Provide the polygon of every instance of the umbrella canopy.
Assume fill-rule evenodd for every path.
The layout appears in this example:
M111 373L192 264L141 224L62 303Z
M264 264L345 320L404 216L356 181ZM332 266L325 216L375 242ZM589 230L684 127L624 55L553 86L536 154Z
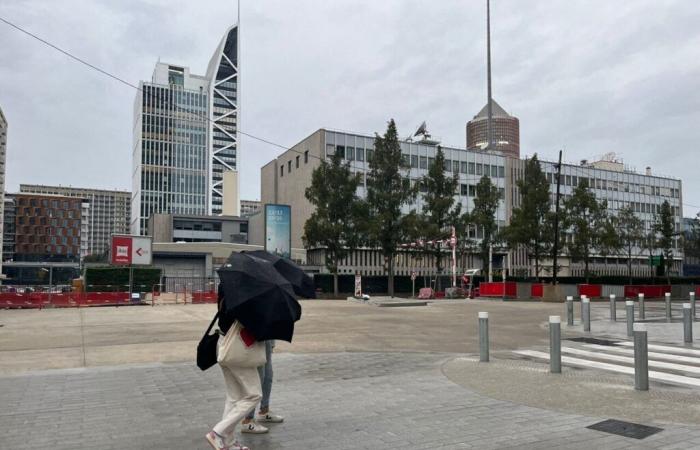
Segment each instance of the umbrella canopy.
M294 323L301 318L301 307L294 295L291 284L281 276L270 262L244 253L232 253L225 263L218 271L223 293L221 313L239 320L259 341L277 339L291 342L294 330Z
M250 251L246 253L255 257L263 259L272 263L277 271L291 284L294 291L298 296L311 299L316 298L315 290L315 286L312 278L304 272L302 268L289 259L280 257L263 250Z

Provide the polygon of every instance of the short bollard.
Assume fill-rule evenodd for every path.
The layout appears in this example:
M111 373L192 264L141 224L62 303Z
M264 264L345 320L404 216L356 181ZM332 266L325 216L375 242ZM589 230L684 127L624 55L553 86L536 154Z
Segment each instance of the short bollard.
M480 362L489 362L489 346L488 323L488 312L478 312L479 324L479 338L480 358Z
M691 309L691 317L694 322L696 318L696 309L695 296L696 296L695 292L691 292L689 295L690 299Z
M583 312L582 317L584 331L589 332L590 332L590 299L586 297L582 299Z
M566 300L567 314L567 325L569 326L573 326L574 324L574 311L573 300L573 296L567 296Z
M644 321L645 317L645 310L644 301L645 297L643 293L639 293L638 295L639 305L639 319Z
M646 324L636 323L634 326L634 361L635 383L635 390L647 391L649 389L648 376L648 350Z
M690 303L683 303L683 313L684 335L684 343L693 343L693 329L692 331L693 323L691 312L692 312Z
M614 294L610 294L610 320L614 322L616 321L616 295Z
M665 293L665 301L666 321L671 323L672 319L671 300L671 293L666 292L668 293Z
M625 302L626 309L627 337L633 337L634 314L634 302L630 300Z
M581 321L583 321L584 309L584 305L583 305L585 297L586 298L588 297L585 295L581 295L580 298L580 309Z
M561 373L561 333L560 316L549 316L550 340L550 373Z

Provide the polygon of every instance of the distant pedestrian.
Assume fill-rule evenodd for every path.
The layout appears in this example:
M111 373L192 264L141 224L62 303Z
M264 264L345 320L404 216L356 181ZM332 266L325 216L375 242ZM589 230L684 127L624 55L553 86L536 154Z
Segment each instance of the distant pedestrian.
M224 377L226 389L226 399L222 418L206 436L207 440L215 450L251 450L239 443L235 438L235 431L237 424L250 413L254 411L257 404L262 399L261 386L261 380L258 372L255 368L241 367L230 367L220 364ZM225 335L232 327L235 320L230 314L220 314L218 323L221 333ZM220 284L218 299L218 309L222 312L223 290Z
M270 430L259 423L281 423L285 420L282 416L276 415L270 412L269 406L273 377L272 361L271 361L274 345L274 341L266 341L266 364L258 368L262 386L262 398L257 416L255 414L253 409L242 422L241 433L259 434L266 433Z

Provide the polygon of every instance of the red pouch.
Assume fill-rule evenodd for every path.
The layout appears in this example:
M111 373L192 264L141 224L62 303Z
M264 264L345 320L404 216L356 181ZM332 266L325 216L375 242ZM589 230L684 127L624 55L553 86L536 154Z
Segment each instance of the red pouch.
M251 347L256 341L256 339L254 335L246 329L242 328L240 332L241 338L246 347Z

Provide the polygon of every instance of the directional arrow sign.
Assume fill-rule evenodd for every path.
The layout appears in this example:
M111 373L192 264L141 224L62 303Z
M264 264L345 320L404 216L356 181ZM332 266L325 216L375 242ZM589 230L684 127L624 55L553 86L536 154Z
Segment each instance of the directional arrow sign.
M135 252L138 256L143 256L143 250L142 248L138 248Z

